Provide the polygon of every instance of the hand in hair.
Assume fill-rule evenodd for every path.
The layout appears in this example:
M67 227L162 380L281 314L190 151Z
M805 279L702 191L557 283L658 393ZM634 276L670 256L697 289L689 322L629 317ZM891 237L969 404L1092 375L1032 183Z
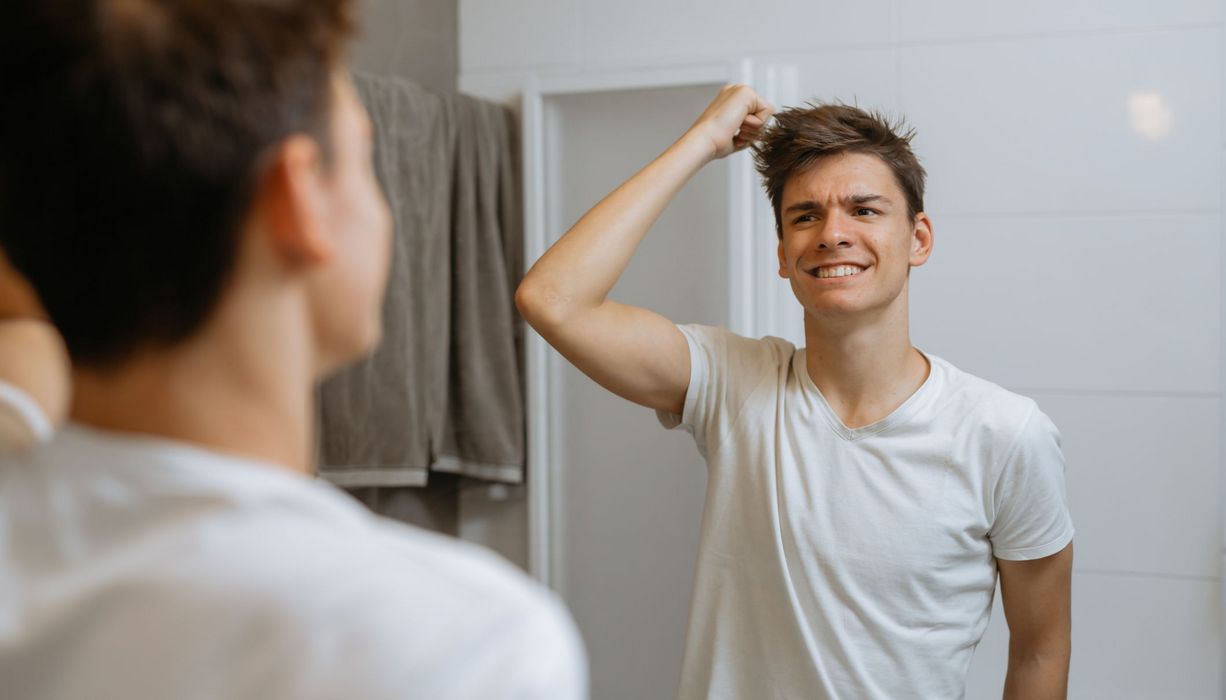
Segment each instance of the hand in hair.
M724 87L691 127L688 134L706 140L711 146L711 158L718 159L743 149L754 143L775 111L775 107L763 99L748 85L732 84Z
M28 446L38 438L39 424L48 423L53 427L65 419L69 405L71 380L68 356L62 340L54 327L50 324L34 290L20 273L0 253L0 380L33 400L42 416L30 416L27 407L6 399L0 406L0 452Z
M15 269L5 254L0 251L0 320L15 318L29 318L46 319L46 313L41 304L35 291L22 274Z

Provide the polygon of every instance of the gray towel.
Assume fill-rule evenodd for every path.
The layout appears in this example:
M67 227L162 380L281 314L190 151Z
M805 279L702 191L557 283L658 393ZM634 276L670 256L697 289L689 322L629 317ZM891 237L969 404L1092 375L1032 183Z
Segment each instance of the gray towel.
M441 447L433 469L515 484L523 480L525 426L522 360L522 323L514 309L514 291L522 275L522 222L517 130L508 108L462 95L451 95L447 100L457 129L452 206L451 342L447 418Z
M319 394L320 475L342 487L424 486L429 469L509 482L522 481L524 428L520 326L514 313L513 290L521 273L521 232L515 131L507 108L458 95L441 96L400 78L358 75L354 79L375 128L375 170L389 200L395 224L395 245L383 317L385 334L376 352L322 384Z
M450 320L450 244L452 171L454 131L444 99L404 79L357 75L354 82L374 125L374 166L391 208L395 229L391 271L383 309L383 337L373 355L350 366L321 385L319 400L320 475L341 486L423 486L442 435L446 401Z

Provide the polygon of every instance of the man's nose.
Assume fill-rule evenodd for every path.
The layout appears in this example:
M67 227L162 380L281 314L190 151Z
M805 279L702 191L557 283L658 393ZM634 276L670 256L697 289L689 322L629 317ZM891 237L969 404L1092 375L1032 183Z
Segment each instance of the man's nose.
M848 223L844 217L836 215L827 217L815 241L819 250L832 250L846 248L852 246L851 236L848 232Z

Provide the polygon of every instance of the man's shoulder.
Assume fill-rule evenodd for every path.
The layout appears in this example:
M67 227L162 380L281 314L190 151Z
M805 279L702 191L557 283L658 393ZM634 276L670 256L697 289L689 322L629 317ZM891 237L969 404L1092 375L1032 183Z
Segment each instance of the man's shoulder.
M514 619L528 633L558 640L571 640L570 622L555 597L506 560L483 547L374 515L345 493L328 484L263 465L186 446L154 443L75 429L22 458L29 463L9 470L5 499L52 492L75 513L71 520L57 521L30 514L22 523L26 532L57 530L89 555L47 574L65 581L90 580L91 588L81 591L83 605L103 606L119 620L161 609L208 630L219 620L246 619L283 645L314 644L346 630L357 643L408 648L418 641L441 647L487 636L499 625Z
M329 600L346 599L354 616L369 610L373 618L398 614L413 617L418 630L434 622L452 625L465 618L555 611L552 597L518 568L484 547L374 515L329 485L318 483L317 503L296 503L294 498L215 514L201 528L214 533L209 544L180 555L180 563L190 568L205 566L224 575L229 590L246 590L253 600L278 605L284 614L303 614L306 621Z
M195 540L195 546L167 555L119 584L117 588L142 591L139 599L131 597L114 619L127 618L153 605L178 621L202 656L226 660L233 634L260 641L260 649L287 682L304 682L366 697L500 697L487 673L465 671L467 660L477 664L474 668L514 668L520 676L570 675L582 679L583 665L579 635L558 599L499 556L481 547L363 513L352 521L319 516L317 509L273 505L234 513L216 512L188 537L174 537L181 542ZM471 694L449 694L463 684L476 684ZM242 667L244 655L225 662Z
M147 669L147 694L126 697L173 697L189 690L179 669L190 667L225 669L202 692L214 697L492 698L554 698L568 700L582 698L586 675L581 643L572 622L555 598L489 552L423 532L344 529L333 534L286 518L244 518L196 529L191 537L170 536L179 551L163 548L138 565L125 564L133 549L62 579L95 583L57 617L54 630L30 630L30 639L42 636L80 641L56 673L82 676L107 696L108 684L126 687L114 674L94 673L99 663L120 669L138 657ZM139 535L157 550L158 529ZM123 645L102 642L117 638L129 640Z
M1006 388L995 382L963 370L944 359L936 356L928 355L934 370L942 373L944 386L943 408L962 414L960 419L970 424L983 426L1007 439L1015 435L1038 409L1034 399Z
M519 683L544 683L557 674L583 676L581 643L570 617L556 597L499 556L479 546L374 517L364 542L318 533L313 545L301 548L293 558L260 567L265 575L277 567L299 572L301 587L277 575L276 585L257 585L253 598L277 609L285 645L325 664L336 637L351 640L345 657L361 656L354 671L345 672L360 677L370 695L403 693L406 687L429 691L425 678L442 687L472 683L472 696L496 697L497 680L471 668L508 669L508 689Z

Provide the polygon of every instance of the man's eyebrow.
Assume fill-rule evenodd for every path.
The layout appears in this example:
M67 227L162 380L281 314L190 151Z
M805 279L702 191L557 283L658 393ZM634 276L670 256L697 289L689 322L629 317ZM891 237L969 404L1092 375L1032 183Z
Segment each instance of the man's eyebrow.
M787 207L784 211L784 213L788 213L818 210L822 208L821 204L813 200L807 200L795 203Z
M848 196L842 200L844 203L857 205L875 202L880 202L884 204L892 204L891 200L883 195L870 193L861 193Z
M840 199L844 205L861 205L876 202L889 205L893 203L891 199L883 195L867 192L850 195ZM814 200L804 200L790 205L784 210L785 214L821 210L825 207L819 202Z

